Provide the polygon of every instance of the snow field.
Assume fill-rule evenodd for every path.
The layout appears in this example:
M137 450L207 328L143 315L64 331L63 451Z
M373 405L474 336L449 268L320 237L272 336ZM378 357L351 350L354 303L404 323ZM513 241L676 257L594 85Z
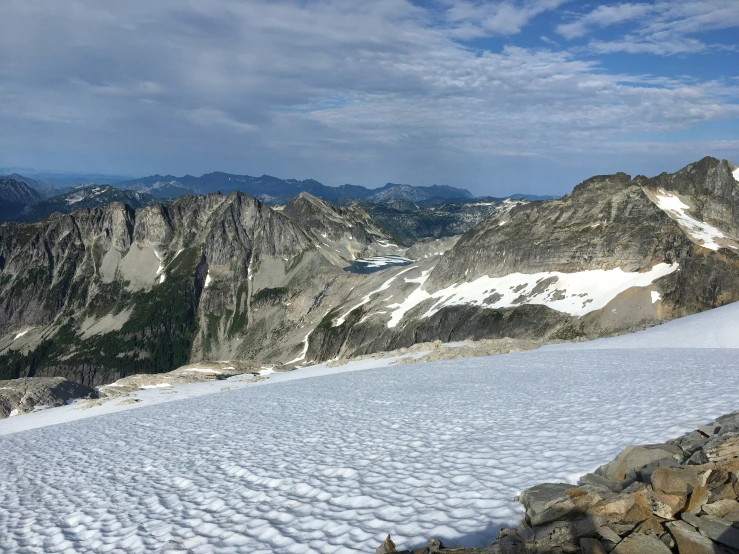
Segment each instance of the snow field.
M282 381L116 413L0 437L0 552L63 552L320 553L372 552L389 532L402 548L417 547L433 536L464 546L492 541L500 525L516 524L522 513L513 497L526 487L545 481L570 480L610 460L627 444L662 441L737 408L735 391L739 381L739 362L733 350L655 350L537 351L483 358L374 369L308 378L326 370L309 368L290 374Z
M423 288L428 276L427 271L418 279L405 279L406 282L416 282L420 285L402 302L386 306L394 310L387 325L391 328L397 326L407 312L428 299L435 299L436 303L419 317L428 318L443 308L456 305L476 305L499 309L526 304L540 304L571 315L580 316L602 308L617 296L632 287L646 287L656 280L678 270L679 264L659 263L646 272L626 272L619 268L608 270L590 270L569 273L547 272L529 274L514 273L501 277L484 276L472 281L458 284L430 293Z
M686 213L691 208L682 202L678 196L660 190L660 194L657 195L657 206L665 212L681 226L691 238L700 243L706 248L716 251L721 247L714 241L717 239L728 238L720 230L706 223L696 220Z

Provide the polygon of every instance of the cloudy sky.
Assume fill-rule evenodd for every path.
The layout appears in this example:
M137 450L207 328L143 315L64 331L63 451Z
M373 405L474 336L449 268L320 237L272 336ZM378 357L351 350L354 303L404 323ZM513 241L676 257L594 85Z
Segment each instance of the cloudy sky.
M563 193L589 175L619 171L651 175L674 170L707 154L739 162L739 0L664 0L603 3L570 0L5 0L0 3L0 166L46 170L118 173L128 175L203 173L213 171L317 179L332 186L347 182L375 187L390 182L463 186L478 194Z

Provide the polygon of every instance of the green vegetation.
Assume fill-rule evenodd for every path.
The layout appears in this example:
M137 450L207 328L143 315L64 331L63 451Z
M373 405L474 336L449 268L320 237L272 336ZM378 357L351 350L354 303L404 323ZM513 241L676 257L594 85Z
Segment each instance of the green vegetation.
M25 355L15 352L10 352L0 357L0 378L14 378L20 375L34 375L38 369L56 366L78 367L85 366L116 369L123 375L166 372L188 363L191 348L197 329L196 310L197 300L193 282L193 275L200 258L199 251L192 249L182 253L170 268L165 282L154 286L150 291L133 293L124 291L122 283L100 284L100 292L90 304L91 310L98 318L107 313L118 313L124 306L134 304L133 312L121 330L91 337L81 342L76 335L74 319L70 318L54 337L43 342L33 351ZM73 283L61 280L57 294L65 290L71 295L82 293L73 291ZM28 275L27 279L40 280L41 275Z

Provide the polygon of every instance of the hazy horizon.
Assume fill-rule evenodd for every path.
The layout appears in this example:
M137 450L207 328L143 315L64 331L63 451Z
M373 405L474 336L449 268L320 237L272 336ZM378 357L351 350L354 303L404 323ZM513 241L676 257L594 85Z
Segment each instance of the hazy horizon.
M133 0L124 4L84 0L56 3L30 0L0 6L0 141L0 166L47 172L99 173L129 176L202 174L214 171L315 180L333 187L347 183L375 188L388 182L427 186L434 184L466 188L476 195L505 196L513 193L562 194L592 175L619 172L649 175L674 171L708 155L739 163L739 3L734 0L621 1L584 3L573 0L382 0L370 3L353 0L205 1Z

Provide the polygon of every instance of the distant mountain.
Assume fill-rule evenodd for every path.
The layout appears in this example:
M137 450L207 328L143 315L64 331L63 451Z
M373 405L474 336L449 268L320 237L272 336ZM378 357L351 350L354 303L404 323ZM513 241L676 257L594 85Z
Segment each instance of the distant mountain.
M0 221L4 221L16 216L29 204L39 201L43 198L41 194L22 181L7 177L0 177Z
M131 191L123 191L108 185L97 185L79 188L71 192L45 199L40 199L25 206L14 215L4 219L29 222L42 220L55 212L68 214L78 210L105 206L113 202L121 202L135 209L155 203L157 199L150 195Z
M27 177L14 173L6 176L7 178L22 182L29 186L31 188L40 192L44 196L49 196L54 194L54 187L46 181Z
M529 203L524 199L487 198L483 199L447 199L436 197L415 203L404 199L393 199L381 202L360 202L359 205L376 221L392 233L395 238L406 245L410 245L423 238L440 238L464 234L485 220L506 212L519 205Z
M41 173L34 173L30 174L33 179L44 182L55 189L59 189L81 184L91 185L96 184L114 184L131 178L128 176L110 174L88 173L59 173L43 172Z
M115 187L150 194L159 198L172 198L184 194L208 194L216 192L226 193L237 191L253 196L268 204L275 205L283 205L303 191L337 205L349 204L358 200L381 201L392 199L404 199L416 202L432 198L457 199L470 199L474 197L468 190L445 186L415 186L389 183L379 189L369 189L365 187L347 184L337 187L330 187L312 179L303 180L283 179L267 175L256 177L215 172L196 177L188 174L182 177L156 175L115 183Z

